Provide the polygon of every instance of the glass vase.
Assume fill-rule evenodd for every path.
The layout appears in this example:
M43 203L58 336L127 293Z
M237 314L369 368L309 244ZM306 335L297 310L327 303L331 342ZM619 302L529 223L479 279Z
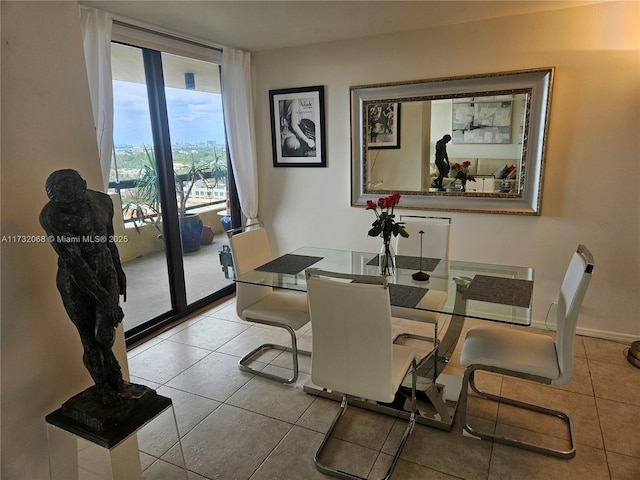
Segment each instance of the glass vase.
M379 253L378 260L379 258L379 268L378 273L381 275L390 276L395 274L396 270L396 258L389 238L388 240L384 240Z

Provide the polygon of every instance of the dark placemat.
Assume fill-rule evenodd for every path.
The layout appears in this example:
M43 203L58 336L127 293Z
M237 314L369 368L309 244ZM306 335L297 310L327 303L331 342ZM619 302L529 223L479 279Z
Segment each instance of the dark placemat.
M476 300L528 308L530 307L533 288L533 281L527 280L497 277L482 275L476 275L466 290L464 298L470 300Z
M389 292L391 305L401 307L414 308L421 300L428 291L428 289L408 285L404 285L388 283ZM371 282L364 282L360 280L359 283L373 283Z
M413 286L394 284L389 284L390 301L391 305L401 307L414 308L422 299L428 291L428 289Z
M254 269L256 270L274 273L295 275L301 272L310 266L320 261L323 257L290 254L286 254Z
M396 258L396 268L420 271L420 257L397 255ZM440 259L423 257L422 260L422 271L432 271L436 268L440 261ZM366 264L372 266L377 266L379 262L377 255Z

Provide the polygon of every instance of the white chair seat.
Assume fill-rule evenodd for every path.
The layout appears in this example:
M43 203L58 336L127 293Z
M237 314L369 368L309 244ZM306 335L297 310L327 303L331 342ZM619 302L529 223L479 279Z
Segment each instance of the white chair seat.
M465 367L476 364L513 370L554 380L559 378L560 374L554 339L549 336L520 331L503 327L478 326L470 329L467 334L461 353L460 364Z
M406 346L393 344L392 347L392 387L388 399L382 401L389 403L394 400L396 392L403 381L415 357L415 351L413 348Z
M310 321L308 309L307 295L303 293L299 293L291 291L274 291L273 293L265 297L257 302L242 310L242 318L249 321L265 321L288 325L296 331Z

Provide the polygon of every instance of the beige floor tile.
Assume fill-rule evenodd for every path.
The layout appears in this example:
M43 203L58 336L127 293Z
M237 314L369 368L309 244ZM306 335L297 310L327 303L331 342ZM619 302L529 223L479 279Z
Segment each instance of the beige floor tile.
M640 458L640 442L638 442L638 433L640 430L640 406L627 404L598 398L596 400L600 422L606 450L638 458Z
M613 452L607 452L607 459L611 476L611 480L637 480L640 476L640 458L636 458L623 455Z
M368 478L378 456L379 452L362 446L332 437L327 443L321 456L320 461L326 466L333 469L345 471L357 476L364 478Z
M255 324L250 327L217 349L218 352L227 354L242 358L250 351L259 346L266 343L272 343L281 345L290 346L291 338L289 334L282 328L268 328ZM267 350L254 358L264 363L270 363L281 352L277 350Z
M609 476L605 454L603 450L579 444L575 457L571 459L563 459L501 444L494 443L488 480L508 479L529 480L608 480Z
M481 418L495 422L497 417L499 403L494 401L485 399L476 395L470 387L467 399L467 415ZM476 375L476 386L482 391L499 394L501 390L502 380L502 376L484 372L478 372Z
M248 479L282 440L292 426L287 423L228 405L222 405L183 438L183 446L187 466L189 470L210 479ZM176 465L177 452L175 447L163 459Z
M283 351L269 363L272 365L284 368L292 371L293 365L292 353L290 352ZM298 353L298 367L299 373L305 373L309 375L311 374L311 356ZM306 346L306 342L299 342L298 347L299 351L304 350L311 352L310 346Z
M621 364L589 360L589 364L595 395L596 397L609 399L632 404L640 406L640 370L629 363Z
M236 306L235 302L230 304L206 313L206 315L212 317L244 324L250 325L250 322L247 322L238 316L236 310Z
M313 402L296 423L296 425L325 434L328 430L339 409L339 403L335 401L315 396Z
M189 316L182 319L175 325L171 328L162 330L156 334L156 337L166 339L180 331L199 322L207 317L206 313L194 313Z
M557 388L581 394L593 396L593 389L591 376L587 359L582 357L574 356L573 363L573 374L571 379L567 385L559 386Z
M585 358L587 358L586 350L584 341L586 337L585 337L577 335L575 336L574 347L574 357Z
M255 376L229 398L225 403L293 424L297 421L313 402L313 398L294 386L281 383L258 376Z
M598 448L603 448L601 431L595 401L592 396L583 395L536 383L523 381L504 377L502 395L554 409L567 413L573 420L576 439L577 443L588 445ZM560 438L568 438L566 424L561 420L551 416L537 413L506 405L501 405L499 412L499 422Z
M145 379L141 378L131 375L129 381L131 383L136 384L143 385L155 390L159 389L162 385L158 383L149 381Z
M185 480L185 472L183 468L161 460L156 460L150 467L143 471L143 476L145 480ZM188 472L188 480L198 480L205 478L192 472Z
M501 423L497 423L495 433L498 436L509 438L526 443L564 452L569 452L571 449L571 443L568 425L564 428L564 432L549 431L536 425L532 428L530 425L535 422L535 415L542 417L543 414L532 414L530 417L532 421L522 421L523 427ZM541 424L547 421L547 419L541 418L539 423ZM579 448L579 443L576 438L576 448ZM556 422L561 422L557 419Z
M137 434L138 440L138 447L140 451L158 458L168 451L172 446L178 443L179 437L178 438L179 427L177 428L172 409L167 409L139 430Z
M220 402L169 387L164 386L157 389L157 393L172 399L179 430L181 437L185 435L212 412L220 405Z
M156 457L154 457L150 455L143 452L139 452L140 461L141 469L143 472L148 468L157 460Z
M332 434L335 438L376 450L381 450L395 422L393 417L376 412L366 410L350 405L340 418Z
M453 476L469 480L486 479L488 475L492 444L493 443L463 436L459 422L455 421L451 431L440 430L426 425L417 424L409 438L401 456L401 459ZM398 419L383 450L385 454L392 454L393 450L403 433L406 425L405 421ZM491 428L486 421L481 426L486 429Z
M181 330L168 338L173 341L210 350L215 350L237 336L250 327L247 322L241 323L224 320L213 317L203 317L200 321Z
M323 434L300 427L293 427L285 437L251 477L252 480L295 479L311 480L328 478L318 471L314 463L314 455L323 438Z
M584 344L588 359L603 362L608 362L622 364L628 364L625 353L625 351L630 345L617 342L594 338L584 337Z
M225 401L247 382L253 378L253 374L240 371L237 365L238 358L217 352L213 352L201 361L177 376L167 384L167 386L221 402Z
M415 463L404 460L401 458L398 462L393 473L392 478L407 480L456 480L460 477L449 475ZM384 477L388 469L392 459L392 455L382 454L377 459L369 478L374 479L379 479Z
M137 355L142 352L163 341L163 338L157 337L150 338L134 346L130 347L127 351L127 357L129 360Z
M188 368L195 364L210 353L210 351L203 349L186 345L168 340L164 340L150 348L141 352L129 360L129 369L132 375L162 384L165 383Z

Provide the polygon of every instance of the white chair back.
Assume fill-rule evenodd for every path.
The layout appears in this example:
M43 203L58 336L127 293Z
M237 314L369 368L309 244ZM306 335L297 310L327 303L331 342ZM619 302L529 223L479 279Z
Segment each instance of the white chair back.
M229 240L233 258L235 274L238 276L254 269L272 260L269 244L265 228L261 226L260 227L242 231L239 233L235 230L229 232ZM236 282L236 309L238 316L242 317L242 312L249 306L272 293L272 287L267 287Z
M557 329L555 344L561 376L552 383L555 385L564 385L570 381L573 371L573 358L574 340L580 309L591 278L591 274L594 267L593 256L585 246L579 245L577 250L573 255L567 270L561 286L556 315Z
M442 217L401 216L400 221L405 223L405 230L409 233L409 237L405 238L400 236L396 236L396 254L401 255L415 256L416 257L420 256L421 239L420 230L424 231L422 242L422 254L423 258L435 258L448 260L450 247L450 219Z
M341 275L321 271L322 278L309 273L313 269L309 269L307 276L308 298L313 332L312 339L312 381L315 385L335 391L382 402L393 402L395 391L392 375L392 346L391 313L388 286L384 277L366 277L354 275ZM325 277L329 275L339 275L340 279ZM361 280L378 284L355 283Z

